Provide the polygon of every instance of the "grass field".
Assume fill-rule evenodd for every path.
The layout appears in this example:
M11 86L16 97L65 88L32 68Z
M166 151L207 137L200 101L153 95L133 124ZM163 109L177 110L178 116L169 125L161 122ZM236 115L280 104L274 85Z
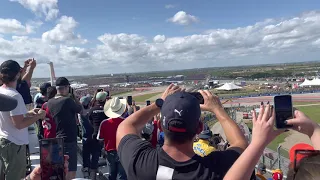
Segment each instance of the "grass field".
M135 102L144 102L149 99L157 95L162 94L158 92L154 93L146 94L138 96L134 96L133 99Z
M297 107L300 111L304 112L308 117L317 122L320 123L320 105L316 105L314 106L307 106Z

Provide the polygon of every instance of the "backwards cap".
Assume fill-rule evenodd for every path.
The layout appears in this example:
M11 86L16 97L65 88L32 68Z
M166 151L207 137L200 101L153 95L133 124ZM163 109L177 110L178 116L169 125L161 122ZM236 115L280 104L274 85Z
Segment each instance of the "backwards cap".
M169 131L182 133L189 132L195 133L199 124L201 112L200 106L198 100L193 96L186 92L177 92L167 97L164 102L161 109L161 122L163 127Z
M294 163L292 162L294 162L295 152L297 150L314 150L314 149L311 145L303 143L301 143L294 145L290 150L289 154L290 158L290 162ZM297 162L298 162L305 157L307 156L302 154L297 154Z

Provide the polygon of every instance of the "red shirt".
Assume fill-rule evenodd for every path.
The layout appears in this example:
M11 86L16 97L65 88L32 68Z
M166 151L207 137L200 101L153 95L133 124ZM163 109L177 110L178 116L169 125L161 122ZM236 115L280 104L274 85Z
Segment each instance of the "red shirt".
M117 129L120 123L124 120L122 117L117 117L119 118L110 118L102 121L100 125L99 130L97 137L97 138L102 139L104 140L105 150L108 151L116 150L116 135Z
M42 105L42 109L46 111L46 116L44 120L43 119L42 124L44 132L44 137L45 139L50 138L56 138L56 124L52 117L48 108L47 107L47 103L46 103Z
M158 137L158 127L157 120L154 120L153 122L154 128L152 134L151 143L154 148L156 148L158 139L157 135Z

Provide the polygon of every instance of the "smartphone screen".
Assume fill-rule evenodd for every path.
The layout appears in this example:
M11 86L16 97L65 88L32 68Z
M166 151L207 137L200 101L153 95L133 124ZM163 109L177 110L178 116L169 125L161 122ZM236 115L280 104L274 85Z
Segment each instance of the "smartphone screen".
M280 129L292 127L291 125L286 125L284 122L289 119L293 118L293 110L292 99L291 95L283 95L279 96L275 96L274 99L274 104L276 120L275 126L276 124L276 128Z
M147 107L148 106L151 104L150 100L147 100L146 103Z
M132 96L127 96L127 101L128 105L132 105Z
M42 170L41 173L41 179L44 180L49 180L53 179L58 180L65 180L64 163L64 154L63 139L61 138L56 138L52 139L46 139L40 140L40 165Z
M203 97L200 92L189 92L189 94L190 94L198 99L199 103L200 104L204 104L204 100Z

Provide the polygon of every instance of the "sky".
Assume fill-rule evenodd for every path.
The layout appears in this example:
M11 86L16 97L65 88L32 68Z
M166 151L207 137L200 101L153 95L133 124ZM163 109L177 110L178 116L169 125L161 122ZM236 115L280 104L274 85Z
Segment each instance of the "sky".
M17 60L22 66L24 59L35 58L38 64L33 77L49 77L49 68L47 62L52 61L54 65L57 76L88 75L186 69L193 68L245 65L308 61L320 60L320 0L280 0L259 1L253 0L226 0L222 1L210 0L193 1L189 0L163 0L159 1L141 0L42 0L0 0L0 63L9 59Z

